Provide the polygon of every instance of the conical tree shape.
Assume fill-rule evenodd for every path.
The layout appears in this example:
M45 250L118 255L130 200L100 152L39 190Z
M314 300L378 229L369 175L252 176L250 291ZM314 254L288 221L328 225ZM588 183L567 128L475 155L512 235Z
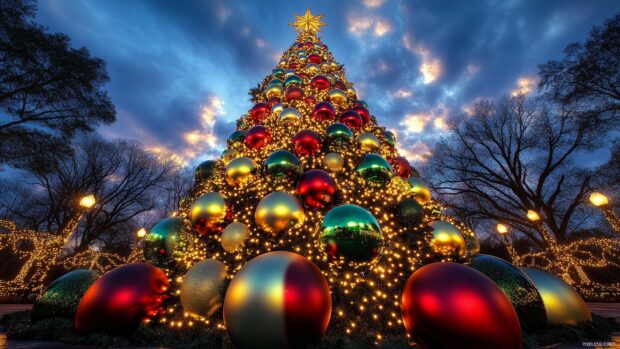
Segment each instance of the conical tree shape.
M479 250L475 234L462 224L441 213L441 207L430 198L430 192L418 174L396 150L394 135L378 124L366 102L358 100L353 84L348 81L342 65L338 64L313 30L301 30L297 39L284 53L278 65L251 93L254 105L237 123L238 129L229 138L222 158L201 168L190 196L182 202L179 215L185 219L186 230L193 233L181 258L177 260L177 268L169 271L172 284L167 317L178 324L189 323L175 297L180 287L176 280L196 263L207 258L217 259L226 265L229 280L252 258L270 251L290 251L304 256L320 268L329 282L333 305L328 333L356 336L368 336L377 341L388 335L405 336L399 308L403 286L413 270L433 261L466 261ZM212 326L222 326L220 312L205 320ZM221 233L227 225L236 222L234 233Z

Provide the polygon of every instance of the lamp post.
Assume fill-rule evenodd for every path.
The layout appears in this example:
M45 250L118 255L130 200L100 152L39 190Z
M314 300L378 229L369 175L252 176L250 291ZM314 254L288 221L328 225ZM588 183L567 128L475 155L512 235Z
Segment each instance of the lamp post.
M509 231L507 226L501 223L497 223L496 229L498 233L502 238L504 244L511 258L514 265L518 265L520 261L515 249L514 248L511 243L508 236Z
M550 248L554 248L556 244L555 241L545 227L539 213L531 209L529 209L526 214L526 216L535 226L540 233L543 239L547 244Z
M65 238L65 244L67 243L70 236L75 230L79 224L82 219L85 212L95 206L97 202L95 196L91 194L89 194L80 198L78 202L78 210L69 221L61 231L62 234ZM78 239L76 235L75 239L77 244Z
M592 192L588 200L595 206L601 209L612 228L615 233L620 234L620 219L616 215L612 208L611 208L609 204L609 200L604 194L597 192Z

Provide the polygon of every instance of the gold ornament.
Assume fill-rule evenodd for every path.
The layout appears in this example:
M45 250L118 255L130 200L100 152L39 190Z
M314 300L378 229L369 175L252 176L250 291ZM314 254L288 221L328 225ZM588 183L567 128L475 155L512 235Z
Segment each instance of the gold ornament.
M370 133L361 133L357 138L357 140L362 150L368 152L368 151L372 151L380 147L380 142L379 140L374 134Z
M190 221L193 227L199 234L203 235L211 233L216 233L222 230L224 226L228 208L225 198L219 192L209 192L197 198L190 208Z
M325 155L323 160L323 164L325 168L331 171L339 171L343 169L344 161L344 160L341 154L332 152Z
M348 98L347 94L343 90L336 88L331 90L328 93L328 99L334 104L341 105L346 103ZM329 80L329 75L328 78Z
M433 235L430 244L434 252L445 257L456 257L461 258L465 256L467 251L466 241L462 233L453 225L444 221L436 221L430 224L433 230Z
M430 188L422 178L418 177L410 176L407 180L410 186L413 193L415 199L420 203L425 203L431 200Z
M321 32L320 28L326 24L320 20L325 16L322 14L317 16L313 16L309 8L308 8L303 16L299 16L295 14L293 15L297 20L288 24L295 27L295 32L304 31L309 31L314 33Z
M233 147L228 147L225 151L222 156L222 159L226 165L231 161L235 159L241 155L241 152L237 149Z
M233 160L226 166L226 179L229 184L234 187L238 186L253 177L254 174L256 174L258 167L256 163L251 159L247 157L240 157Z
M237 222L233 222L226 227L223 232L221 238L221 244L225 251L230 252L234 251L241 247L249 236L250 232L248 228L245 224Z
M257 206L255 213L255 223L264 231L275 236L291 227L302 224L305 217L305 213L301 202L294 196L285 192L273 192L264 197Z
M226 266L220 261L213 259L199 261L187 272L183 280L180 292L180 300L184 311L197 316L206 317L213 315L222 305L225 290Z

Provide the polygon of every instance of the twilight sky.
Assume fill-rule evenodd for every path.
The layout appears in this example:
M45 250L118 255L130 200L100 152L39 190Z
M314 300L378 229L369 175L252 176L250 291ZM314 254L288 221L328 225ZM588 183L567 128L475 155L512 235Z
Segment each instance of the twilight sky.
M281 54L297 37L288 23L293 20L293 13L302 14L308 6L315 14L324 13L327 25L320 36L340 63L344 64L348 77L380 123L396 132L401 151L412 161L419 160L445 132L447 118L452 114L466 112L469 105L480 98L495 98L515 92L535 89L537 65L560 57L566 44L585 39L592 26L601 24L620 10L620 1L521 0L417 1L366 0L360 1L234 1L197 0L191 1L139 0L39 0L38 21L52 30L67 33L75 46L85 46L96 56L106 60L111 80L108 87L117 111L117 123L99 129L104 136L137 139L153 149L171 151L191 163L218 156L228 135L234 130L234 121L251 107L247 92L266 76L277 63Z

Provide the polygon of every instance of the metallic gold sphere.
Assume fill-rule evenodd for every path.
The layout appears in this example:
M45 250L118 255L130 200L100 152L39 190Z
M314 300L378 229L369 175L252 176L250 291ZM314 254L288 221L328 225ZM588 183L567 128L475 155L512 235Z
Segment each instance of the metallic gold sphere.
M539 269L523 267L519 269L524 272L535 285L542 298L547 315L547 325L551 326L565 324L574 325L580 322L593 320L586 304L580 295L576 292L574 288L558 277L548 272Z
M245 224L237 222L233 222L228 225L224 230L221 237L221 244L225 251L230 252L238 249L243 246L246 240L249 236L250 232L248 228Z
M184 276L181 288L180 299L184 311L197 316L208 317L214 314L222 305L225 292L226 266L220 261L213 259L208 259L196 263Z
M276 104L272 106L272 112L276 113L280 113L283 109L284 111L284 105L281 103L276 103Z
M431 200L430 188L422 178L418 177L410 176L407 180L410 186L415 199L420 203L425 203Z
M347 102L348 97L346 93L346 92L341 89L335 88L337 89L333 89L328 92L328 98L332 103L337 104L343 104Z
M323 164L325 168L331 171L339 171L343 169L344 163L344 159L341 154L333 152L332 153L328 153L324 156L323 160Z
M222 159L226 165L229 163L233 160L239 157L241 154L240 150L236 148L232 147L228 147L222 154Z
M255 215L255 222L265 232L275 236L291 227L302 224L305 217L305 213L301 202L294 196L285 192L273 192L264 197L259 203L256 208Z
M257 172L258 167L256 163L251 159L247 157L240 157L231 161L226 167L226 179L229 184L234 187L238 186L252 178Z
M462 233L453 225L444 221L436 221L430 224L433 230L430 244L434 252L444 257L461 258L465 256L467 251L467 245Z
M357 141L360 147L363 151L372 151L379 148L380 146L380 142L379 140L374 134L365 132L367 133L362 133L357 137Z
M320 68L318 64L314 63L308 63L306 67L306 72L312 76L316 74L320 71Z
M352 87L348 87L347 90L347 94L354 97L356 96L356 90Z
M224 226L228 211L228 207L225 199L219 192L209 192L197 198L190 208L190 221L194 229L201 235L211 233L219 232Z
M265 94L267 98L277 97L281 96L284 92L284 87L280 85L271 85L266 89Z
M290 122L291 123L299 122L302 118L302 116L300 112L295 108L291 107L284 109L279 113L279 119L284 122L286 123Z

